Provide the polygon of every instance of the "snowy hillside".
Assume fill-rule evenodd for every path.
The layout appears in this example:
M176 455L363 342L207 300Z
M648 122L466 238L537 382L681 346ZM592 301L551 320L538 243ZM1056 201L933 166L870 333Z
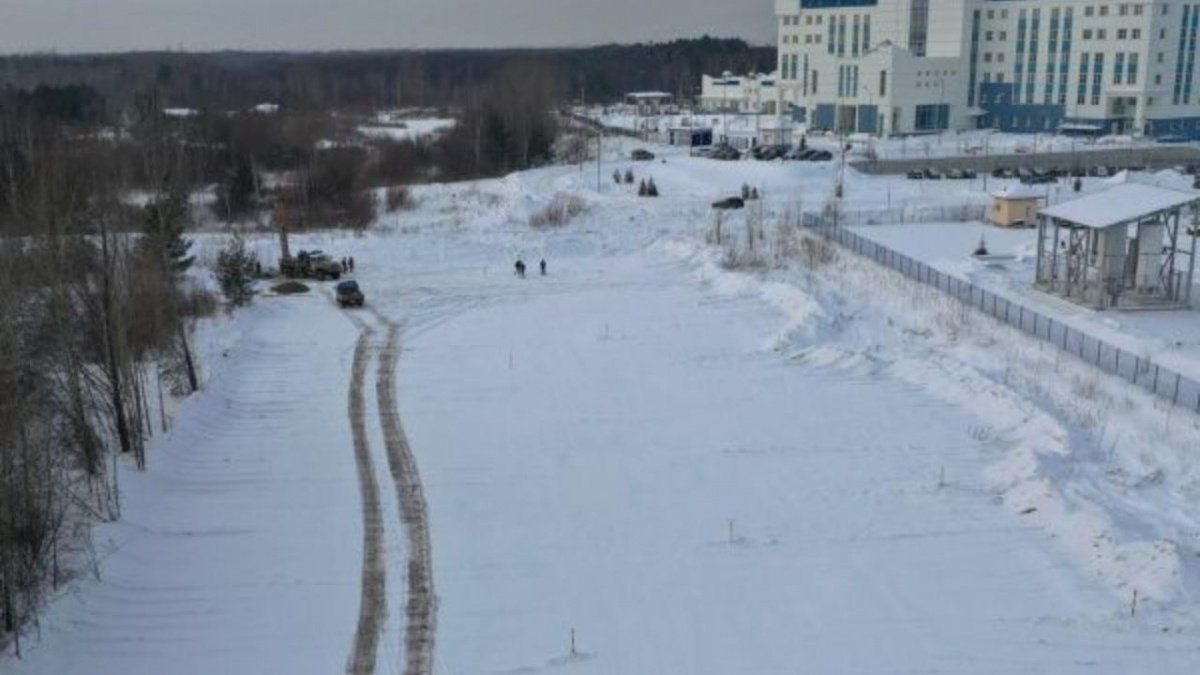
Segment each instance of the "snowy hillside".
M327 289L299 297L265 297L209 332L202 346L212 379L152 450L146 475L122 475L125 519L98 532L97 578L81 578L51 604L23 659L0 662L1 673L331 673L370 659L378 672L399 672L428 657L434 673L1017 673L1194 673L1200 661L1200 416L1164 406L1150 395L849 253L816 251L793 230L795 214L825 207L837 176L837 163L719 162L626 140L611 141L602 165L549 167L483 182L415 187L415 208L383 217L365 236L315 232L291 243L352 257L370 308L353 314L337 310ZM980 181L911 182L847 171L846 202L856 208L986 205ZM981 225L966 236L945 227L874 229L897 247L918 245L948 259L943 239L974 241ZM533 228L529 221L559 195L575 195L587 209L562 227ZM720 246L710 202L739 193L744 183L760 191L763 204L722 217ZM248 242L268 262L279 255L275 238L263 235ZM763 264L730 269L748 247L756 239ZM636 181L651 177L663 196L638 198ZM211 259L221 239L203 234L201 260ZM658 154L652 163L626 160L636 146ZM1001 235L995 244L1020 251L1020 236ZM628 169L636 183L615 185L611 173ZM512 274L518 257L530 265L527 279Z

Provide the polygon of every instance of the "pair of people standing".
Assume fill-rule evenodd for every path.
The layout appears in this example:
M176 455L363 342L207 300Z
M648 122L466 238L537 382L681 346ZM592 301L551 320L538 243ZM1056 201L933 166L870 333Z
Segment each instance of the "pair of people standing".
M522 259L517 259L515 266L515 272L518 277L524 278L526 274L526 266ZM546 260L542 259L539 264L540 269L540 273L542 276L546 276L548 267Z

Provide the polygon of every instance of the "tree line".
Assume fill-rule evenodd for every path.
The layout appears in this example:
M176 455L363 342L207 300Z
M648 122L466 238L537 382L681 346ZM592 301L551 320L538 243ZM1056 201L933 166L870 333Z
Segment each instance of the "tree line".
M149 86L157 87L169 104L221 110L243 108L269 100L296 109L419 107L453 108L464 105L481 86L486 86L514 60L538 61L556 72L555 95L562 100L616 101L627 91L660 89L684 97L695 96L702 73L770 71L776 67L776 48L752 46L741 40L705 37L656 43L553 49L495 50L375 51L331 53L176 53L170 52L72 56L38 55L0 57L0 88L32 89L40 85L87 85L118 106L125 106Z
M73 574L91 522L116 518L120 509L116 467L120 457L137 468L145 468L147 439L164 428L161 400L172 393L187 394L201 385L189 335L192 322L213 310L211 299L184 282L193 261L185 232L189 225L188 193L178 149L160 129L139 128L136 152L143 173L156 181L155 198L133 207L123 197L123 156L67 118L77 117L73 104L44 109L27 96L0 98L0 318L0 528L0 644L9 639L20 652L20 627L33 618L45 594Z

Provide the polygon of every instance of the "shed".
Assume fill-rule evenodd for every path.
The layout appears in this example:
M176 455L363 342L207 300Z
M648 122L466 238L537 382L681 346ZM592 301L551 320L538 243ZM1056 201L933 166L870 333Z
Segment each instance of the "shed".
M1096 309L1177 308L1190 306L1194 278L1200 204L1200 192L1178 190L1136 183L1123 183L1104 190L1041 210L1038 216L1038 253L1035 285L1043 290Z
M708 146L713 144L714 133L712 128L706 127L696 127L679 126L669 128L667 132L667 142L671 145L676 146L689 147Z
M1033 186L1019 183L1004 188L992 193L993 205L989 215L990 221L999 227L1007 228L1032 227L1036 221L1039 202L1045 198L1045 192Z

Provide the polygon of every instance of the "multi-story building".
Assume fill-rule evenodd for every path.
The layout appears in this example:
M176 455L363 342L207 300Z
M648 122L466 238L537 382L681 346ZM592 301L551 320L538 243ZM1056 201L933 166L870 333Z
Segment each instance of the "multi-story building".
M783 103L815 129L895 134L982 127L1013 131L1063 131L1079 133L1122 133L1200 137L1200 88L1195 67L1197 30L1200 25L1200 3L1171 0L1110 1L1100 0L775 0L779 26L779 86Z
M703 75L699 103L701 111L775 115L780 107L778 73L738 76L727 71L718 77Z

